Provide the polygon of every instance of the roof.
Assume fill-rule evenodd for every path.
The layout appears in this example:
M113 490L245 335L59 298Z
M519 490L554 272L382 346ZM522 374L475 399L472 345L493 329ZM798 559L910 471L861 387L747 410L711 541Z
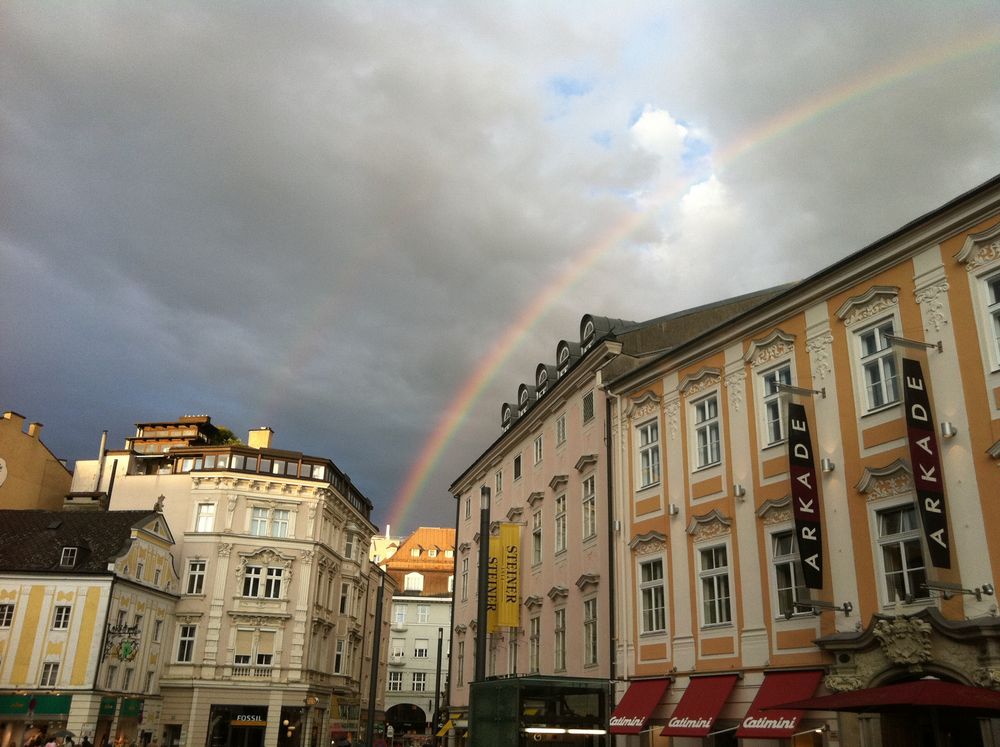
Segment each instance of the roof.
M0 510L0 571L57 571L61 574L108 574L108 564L121 555L127 548L133 529L144 524L152 517L162 517L158 513L148 510L110 511L78 511ZM76 565L70 568L60 566L62 547L81 547Z
M384 564L387 570L406 570L410 569L433 570L452 570L454 562L452 558L445 558L444 550L454 550L456 533L455 528L420 527L403 540L394 554L385 560ZM431 558L423 551L418 558L412 557L411 552L415 547L424 551L435 548L439 551L435 558Z

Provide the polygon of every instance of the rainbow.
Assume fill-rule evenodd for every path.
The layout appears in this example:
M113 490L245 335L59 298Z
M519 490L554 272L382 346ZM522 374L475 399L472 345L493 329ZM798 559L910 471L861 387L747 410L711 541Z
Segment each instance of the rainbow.
M400 529L405 529L409 512L449 444L456 434L479 397L512 353L559 298L596 264L598 260L650 218L650 210L634 212L583 250L572 264L548 284L507 329L453 398L424 444L401 484L393 501L386 522ZM901 59L893 64L876 69L859 78L802 102L799 106L782 112L716 151L712 159L719 171L745 154L835 109L936 67L982 54L1000 45L1000 25L933 50ZM676 181L659 190L648 204L654 209L682 196L693 183L689 181Z

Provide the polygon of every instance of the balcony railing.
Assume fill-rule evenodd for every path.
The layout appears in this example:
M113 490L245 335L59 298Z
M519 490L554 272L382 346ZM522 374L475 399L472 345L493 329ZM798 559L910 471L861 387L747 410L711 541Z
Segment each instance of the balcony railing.
M388 664L391 666L403 666L405 663L405 656L401 654L394 654L389 657Z
M236 677L258 679L270 679L274 668L267 666L254 666L234 665L232 669L232 676Z

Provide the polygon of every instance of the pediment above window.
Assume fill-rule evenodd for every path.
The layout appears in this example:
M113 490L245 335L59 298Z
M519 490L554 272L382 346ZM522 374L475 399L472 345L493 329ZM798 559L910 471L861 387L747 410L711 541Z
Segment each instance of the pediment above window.
M544 498L544 493L540 491L535 491L530 494L527 499L527 503L533 508L536 504L541 502Z
M597 454L585 454L580 457L575 464L575 468L578 472L582 472L588 468L596 464L598 459Z
M568 588L560 585L556 585L551 587L547 594L550 599L554 601L561 598L566 598L568 595Z
M252 552L240 552L241 566L238 570L238 575L242 575L244 568L248 565L258 565L270 567L279 567L287 569L292 568L293 558L284 556L270 548L265 547Z
M465 633L467 629L467 626L463 624L457 624L454 629L456 633L461 635Z
M495 535L498 533L501 521L496 520L491 522L489 527L490 535Z
M786 357L793 352L795 336L786 333L777 328L767 336L761 339L752 342L743 359L755 368Z
M977 234L969 234L963 247L954 257L959 262L965 264L967 271L971 272L1000 260L1000 222L990 228Z
M541 608L544 602L544 598L539 595L530 595L524 601L524 606L530 610Z
M559 489L568 483L568 475L563 474L553 476L549 483L549 487L554 491Z
M849 327L881 315L895 308L898 303L899 288L894 286L873 286L863 294L849 298L837 310L836 315L845 325Z
M599 583L600 575L596 573L584 573L576 580L576 585L581 591L585 591L589 587L597 588Z
M660 552L666 547L667 537L662 533L655 530L633 536L629 543L629 548L637 554L650 554Z
M759 519L766 525L782 523L791 521L793 517L792 513L791 496L787 495L777 499L770 499L766 501L757 509L756 514Z
M658 412L660 405L661 399L657 394L652 391L647 390L637 397L632 399L625 412L626 417L634 419L645 418Z
M730 533L732 521L721 513L717 508L706 514L693 516L686 530L688 534L693 536L696 540L705 539Z
M469 551L472 545L468 542L462 542L458 548L460 553L465 553Z
M697 373L688 375L680 383L679 390L683 396L692 396L713 387L718 386L721 380L721 373L720 369L712 367L703 367Z
M987 451L987 452L991 458L996 459L1000 459L1000 441L996 441Z
M507 512L506 517L509 522L514 522L521 518L523 514L523 508L518 506L519 507L513 507Z
M874 468L866 467L856 487L859 493L865 494L869 501L910 493L914 492L914 484L912 476L912 471L908 463L902 459L898 459L882 468Z

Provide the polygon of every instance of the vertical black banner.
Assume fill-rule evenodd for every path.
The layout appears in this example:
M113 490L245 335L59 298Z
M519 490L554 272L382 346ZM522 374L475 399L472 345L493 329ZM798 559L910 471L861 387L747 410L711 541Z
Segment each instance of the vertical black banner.
M902 358L903 399L906 413L908 443L921 523L932 565L938 568L951 568L950 547L942 472L940 463L938 443L925 380L920 362L912 359Z
M805 586L811 589L823 589L823 564L821 510L811 439L805 408L800 404L788 402L788 450L791 481L791 492L796 536Z

